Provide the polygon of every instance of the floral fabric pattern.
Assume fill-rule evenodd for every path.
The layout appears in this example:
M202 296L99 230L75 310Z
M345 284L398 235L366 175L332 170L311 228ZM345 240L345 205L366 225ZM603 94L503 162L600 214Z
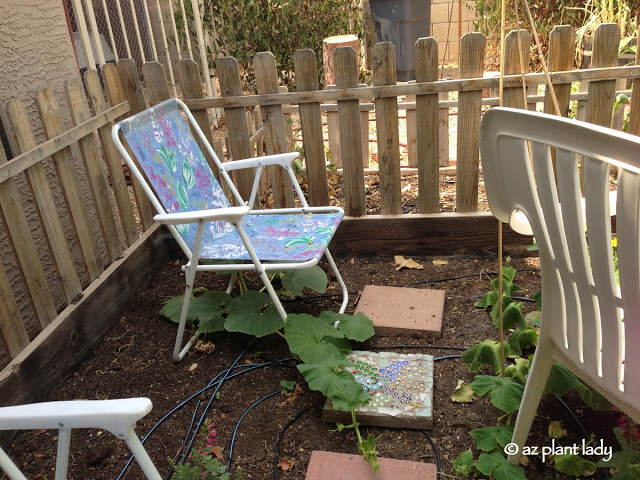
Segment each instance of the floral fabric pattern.
M171 99L118 123L122 133L166 212L171 213L230 207L231 206L195 140L175 101ZM242 224L260 260L290 260L301 261L321 258L342 218L342 212L329 214L248 215L243 218ZM235 228L227 222L219 221L206 223L201 248L200 258L251 260ZM196 224L175 225L186 244L193 250L196 235L197 223Z

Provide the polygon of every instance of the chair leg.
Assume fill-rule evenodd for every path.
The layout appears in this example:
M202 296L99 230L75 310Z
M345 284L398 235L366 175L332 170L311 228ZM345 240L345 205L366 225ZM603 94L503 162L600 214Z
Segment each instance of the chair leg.
M123 438L137 461L146 477L150 480L163 480L153 463L134 431L131 429L125 434Z
M185 270L186 287L184 297L174 349L173 355L173 359L176 363L182 360L199 335L199 333L194 334L183 348L181 347L186 325L186 321L190 304L197 265L193 265L190 261Z
M65 428L60 428L58 432L58 440L56 464L55 480L65 480L67 477L68 463L71 435L71 429Z
M508 461L513 464L517 464L520 459L522 450L525 445L542 395L553 364L552 349L554 348L545 341L542 345L538 344L525 387L521 404L516 420L512 442L518 446L518 454L508 455Z
M325 249L325 256L332 270L341 289L343 296L343 300L340 308L338 313L344 313L345 310L348 303L348 291L346 286L342 278L333 258L328 249Z
M6 474L10 480L27 480L25 476L21 473L17 467L4 451L1 447L0 449L0 470Z

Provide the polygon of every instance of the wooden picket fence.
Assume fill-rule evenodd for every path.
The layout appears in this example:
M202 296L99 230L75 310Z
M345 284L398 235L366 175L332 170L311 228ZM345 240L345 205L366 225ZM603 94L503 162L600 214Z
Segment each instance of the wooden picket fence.
M438 242L463 249L495 244L495 220L487 213L478 213L479 160L478 135L483 104L496 104L496 100L482 95L498 88L498 78L484 76L485 38L476 32L462 37L458 80L439 80L437 43L431 38L419 39L416 51L416 83L396 83L394 47L386 42L373 47L373 86L360 86L356 54L351 48L339 48L334 56L336 86L319 91L315 52L300 49L294 57L296 92L289 92L279 86L275 56L268 52L257 53L253 61L256 95L243 95L238 62L230 57L218 59L217 70L221 92L220 98L205 98L198 65L192 60L180 60L177 69L182 95L219 156L225 160L245 158L264 153L278 153L295 148L289 118L297 115L301 128L309 201L313 205L330 204L322 112L337 114L347 219L336 234L336 249L358 242L360 254L394 248L396 253L426 251ZM21 280L11 280L0 263L0 367L0 403L9 404L36 400L58 387L124 308L129 296L165 255L158 252L162 231L153 223L151 206L135 182L128 188L120 157L110 139L111 122L169 98L170 90L162 64L153 61L142 66L143 85L133 60L121 60L117 66L105 64L100 75L90 70L84 79L88 98L80 80L68 82L66 94L74 127L63 132L61 110L49 88L36 95L47 141L37 146L22 102L12 100L6 110L22 154L8 162L0 157L0 214L13 251L3 253L16 260ZM572 82L589 83L585 92L575 97L582 104L586 121L610 126L617 83L640 77L640 66L617 67L618 30L606 24L595 32L591 70L572 71L574 30L570 27L558 27L551 33L549 63L561 113L569 112ZM457 108L456 214L439 214L439 168L442 133L438 126L443 109ZM521 81L534 88L546 82L543 73L520 74L517 32L511 32L506 39L505 105L517 107L539 103L545 111L553 111L548 93L524 97ZM401 216L402 204L398 109L415 119L414 165L418 176L419 196L418 215ZM375 114L379 168L381 216L366 215L365 184L369 114ZM25 181L35 206L46 248L36 244L17 185ZM290 206L293 201L291 190L278 170L267 174L276 206ZM213 135L208 109L224 109L227 132L226 148ZM49 183L53 177L63 191L68 218L61 217ZM640 96L633 96L629 131L640 134ZM235 178L242 194L251 190L252 174ZM522 51L528 63L530 35L521 30ZM71 150L81 151L83 172L78 173ZM249 113L259 112L261 123L255 132ZM86 177L90 192L84 191L78 177ZM55 174L45 173L51 157ZM455 91L458 100L440 99ZM435 241L426 232L438 232Z

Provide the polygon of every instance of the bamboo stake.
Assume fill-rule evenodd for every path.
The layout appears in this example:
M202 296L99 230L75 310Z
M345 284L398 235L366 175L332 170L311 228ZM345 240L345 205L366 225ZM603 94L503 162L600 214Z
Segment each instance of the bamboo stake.
M125 43L125 46L127 54L127 58L132 58L129 41L128 40L128 36L125 25L121 7L121 0L116 0L116 4L118 13L119 20Z
M162 16L161 9L160 0L156 0L159 21L165 54L167 64L169 72L170 82L173 96L177 97L176 85L175 82L172 62L171 61L170 53L166 37L166 33ZM171 15L173 21L173 11ZM177 40L177 34L176 36L176 42ZM171 1L168 3L171 4Z
M191 46L190 32L188 27L188 23L184 4L184 0L180 0L181 10L182 12L184 28L187 48L190 59L193 59L192 44Z
M501 377L505 376L505 363L503 319L503 304L502 300L503 294L503 266L502 259L503 253L502 249L503 231L503 227L502 222L498 221L498 274L499 278L498 287L499 330L500 355L501 359ZM501 5L501 50L499 88L499 106L503 106L504 70L505 59L506 15L506 0L502 0Z
M146 63L146 59L140 33L138 24L138 20L134 5L133 0L129 0L129 3L132 17L135 31L139 49L142 61L142 63Z
M207 57L206 47L204 39L204 35L202 25L202 20L200 15L199 0L192 0L192 7L194 18L194 22L196 26L196 31L198 43L198 46L200 53L201 66L208 97L212 98L214 97Z
M153 58L154 61L159 61L157 50L155 43L155 37L153 33L147 2L146 0L142 2L146 19L147 28L149 32L151 39L150 43L152 48ZM160 23L162 24L162 20Z
M116 43L115 42L109 14L106 3L106 0L102 0L102 5L106 20L108 31L109 37L116 62L120 61L119 60L119 56Z
M168 2L170 10L170 16L172 29L174 37L176 42L177 52L178 61L182 60L182 51L181 47L178 33L175 21L173 6L173 0L169 0Z
M85 5L91 27L91 31L95 46L96 51L98 58L98 62L101 68L105 63L105 59L95 16L95 13L92 2L85 0ZM95 69L95 64L90 67L86 67L89 69Z
M85 57L85 65L87 69L95 68L95 61L92 50L88 34L87 26L85 20L83 8L81 0L73 0L73 9L76 14L76 22L82 45Z
M549 73L545 59L542 50L539 38L529 7L527 0L523 0L526 10L527 17L536 43L536 47L538 52L540 56L541 63L543 68L548 87L550 90L550 94L555 111L557 116L561 116L561 114L558 102Z
M517 40L518 46L518 54L522 77L523 104L525 109L527 109L527 90L525 73L525 68L524 59L522 53L522 44L520 30L520 24L518 10L518 0L515 0L514 5L515 3L516 29Z

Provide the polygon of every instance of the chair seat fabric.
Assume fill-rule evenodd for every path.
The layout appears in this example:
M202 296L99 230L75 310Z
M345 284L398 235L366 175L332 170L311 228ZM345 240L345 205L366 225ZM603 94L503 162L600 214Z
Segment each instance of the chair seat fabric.
M343 216L342 212L327 214L249 215L243 217L242 225L261 261L298 261L319 260L323 255ZM209 222L205 227L199 258L213 260L233 259L250 261L250 257L237 232L228 222ZM177 225L177 229L189 247L193 250L195 239L195 232L187 226Z

